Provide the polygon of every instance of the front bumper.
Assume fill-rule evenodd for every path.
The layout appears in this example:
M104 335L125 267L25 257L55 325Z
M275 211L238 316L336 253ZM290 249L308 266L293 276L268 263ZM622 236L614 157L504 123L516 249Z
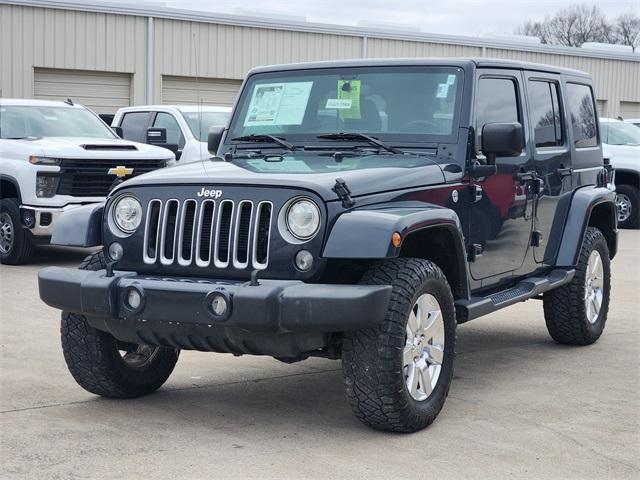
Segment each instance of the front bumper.
M26 227L34 237L52 237L54 227L59 217L66 212L82 206L81 204L74 204L61 207L37 207L25 205L20 206L21 217L25 211L30 213L34 219L34 223L32 227Z
M85 315L90 323L97 328L108 331L120 340L163 345L191 349L292 356L308 348L323 348L326 334L372 327L382 323L391 294L391 286L307 284L300 281L278 280L260 280L257 286L242 282L194 278L140 276L134 272L115 271L113 277L106 277L106 270L90 271L49 266L39 272L39 288L41 300L52 307ZM208 306L213 292L221 292L230 300L230 314L223 320L215 317ZM130 289L136 289L142 296L141 306L136 312L127 306L126 297ZM278 337L288 337L287 345L283 347Z

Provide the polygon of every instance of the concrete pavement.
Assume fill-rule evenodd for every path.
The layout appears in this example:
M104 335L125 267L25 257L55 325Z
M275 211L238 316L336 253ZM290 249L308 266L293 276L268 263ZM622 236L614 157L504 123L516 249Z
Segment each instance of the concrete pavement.
M119 401L95 397L78 387L66 370L59 342L59 312L42 304L38 299L36 271L46 264L77 265L85 252L47 248L32 265L17 267L0 266L0 478L258 478L262 479L341 478L636 478L640 478L640 231L621 231L619 255L613 263L613 292L608 324L600 341L591 347L568 347L555 344L547 334L540 301L528 301L458 328L458 355L453 386L443 412L432 427L412 435L385 434L363 427L352 415L344 394L339 362L315 359L289 365L267 358L183 352L172 377L158 393L142 399Z

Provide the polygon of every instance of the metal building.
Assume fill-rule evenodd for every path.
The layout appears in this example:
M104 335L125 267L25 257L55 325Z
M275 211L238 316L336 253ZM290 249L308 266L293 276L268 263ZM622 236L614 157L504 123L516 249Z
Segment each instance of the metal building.
M407 32L187 11L150 5L144 7L133 4L112 4L95 1L82 2L49 0L13 1L0 0L0 95L7 97L62 99L69 97L102 113L110 113L123 106L150 103L187 103L232 104L242 78L251 67L259 65L317 60L367 57L476 56L517 59L552 64L588 71L594 76L600 113L604 116L640 117L640 54L634 54L469 37L429 34L412 31Z

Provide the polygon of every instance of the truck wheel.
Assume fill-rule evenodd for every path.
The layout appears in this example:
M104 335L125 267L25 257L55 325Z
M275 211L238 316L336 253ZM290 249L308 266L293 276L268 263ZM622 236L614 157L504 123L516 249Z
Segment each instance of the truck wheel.
M18 265L24 263L33 255L34 247L27 232L22 227L18 203L16 199L0 199L0 264Z
M162 386L171 374L179 356L179 350L154 346L133 344L119 341L108 333L91 327L84 316L63 311L61 326L62 346L65 360L70 372L78 384L86 390L97 395L114 398L132 398L150 394ZM84 260L79 268L87 270L100 270L106 266L102 251L91 255Z
M639 190L630 185L616 185L616 203L618 219L618 226L621 228L637 228L639 216L638 208L640 207L640 201L638 191Z
M379 327L344 333L342 362L348 399L356 416L365 424L376 429L398 432L412 432L425 428L435 420L447 397L453 374L456 323L453 296L444 274L433 262L419 259L399 258L386 261L372 268L365 274L361 283L394 286L384 321Z
M575 276L572 281L568 284L544 294L543 300L546 325L551 336L557 343L575 345L588 345L597 341L603 331L607 319L610 291L610 262L608 246L604 237L598 229L592 227L588 227L584 237Z

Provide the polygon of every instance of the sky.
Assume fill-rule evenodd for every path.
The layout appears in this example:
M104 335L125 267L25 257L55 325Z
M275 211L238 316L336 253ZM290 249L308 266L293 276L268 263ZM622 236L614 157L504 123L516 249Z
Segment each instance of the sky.
M356 25L366 22L373 26L405 27L431 33L478 36L511 34L518 25L529 19L540 20L559 9L579 2L568 0L393 0L221 0L137 0L137 3L164 4L169 7L231 14L258 15L263 12L304 18L311 22ZM598 0L597 6L611 19L624 12L631 10L640 15L640 0Z

